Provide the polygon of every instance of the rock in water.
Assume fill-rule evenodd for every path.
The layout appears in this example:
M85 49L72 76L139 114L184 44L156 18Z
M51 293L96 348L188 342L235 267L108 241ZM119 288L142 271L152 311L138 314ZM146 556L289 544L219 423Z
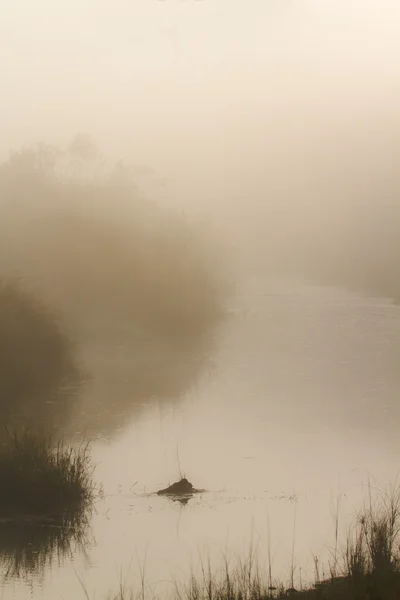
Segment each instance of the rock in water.
M178 496L192 493L196 491L193 486L186 478L182 478L179 482L174 483L167 488L160 490L156 493L159 495L169 495Z

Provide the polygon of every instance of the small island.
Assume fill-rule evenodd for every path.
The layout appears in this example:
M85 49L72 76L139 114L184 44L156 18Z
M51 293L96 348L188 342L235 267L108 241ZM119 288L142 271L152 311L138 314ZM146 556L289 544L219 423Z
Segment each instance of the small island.
M184 496L190 495L206 491L202 489L195 489L192 483L187 480L184 476L180 481L174 483L168 487L164 489L157 491L157 495L162 495L179 497Z

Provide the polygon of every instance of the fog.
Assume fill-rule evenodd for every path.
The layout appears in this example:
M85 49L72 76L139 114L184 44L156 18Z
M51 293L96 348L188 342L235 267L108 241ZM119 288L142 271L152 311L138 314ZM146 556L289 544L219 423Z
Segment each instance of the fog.
M151 177L144 172L143 183L155 198L210 216L223 238L238 249L242 260L260 263L331 279L373 288L390 295L398 292L391 280L396 261L394 219L398 219L396 163L399 151L398 109L400 86L398 28L400 9L395 0L290 0L152 0L79 2L72 0L64 10L50 0L22 0L2 5L0 67L2 75L1 156L35 141L62 143L80 131L93 135L108 156L151 169Z
M0 404L7 418L39 419L60 426L60 418L67 416L70 420L73 407L77 407L73 421L85 426L113 430L115 416L124 422L129 414L151 398L177 398L191 387L204 369L212 347L214 335L225 314L229 288L223 255L224 248L204 223L148 199L136 184L136 170L119 163L110 166L89 137L77 136L64 148L41 144L22 150L0 166L0 193L3 216L0 228L0 273L5 285L0 286L0 307L1 369ZM86 379L92 383L84 388L84 402L75 402L79 384Z
M12 583L21 575L43 573L43 588L16 588L20 597L76 596L77 572L87 575L87 595L108 593L118 565L123 573L134 547L138 562L149 553L149 581L164 582L203 547L241 549L248 531L283 551L274 566L279 578L299 551L298 573L311 582L317 545L328 539L329 504L335 494L349 498L348 512L355 516L364 475L372 473L394 481L398 472L400 297L400 119L400 3L396 0L112 0L11 0L0 5L0 419L9 429L21 424L72 439L90 438L105 494L91 521L96 542L89 541L86 522L35 531L3 522L0 563ZM148 493L165 487L183 473L206 493L181 508ZM84 547L82 564L75 548ZM73 556L65 569L62 556Z
M213 264L222 254L234 280L254 270L270 275L289 275L312 281L396 299L400 298L398 225L400 212L397 165L399 154L400 46L398 42L400 8L395 0L295 0L133 0L70 2L63 10L51 0L18 0L0 7L0 70L2 78L0 160L9 166L18 161L14 184L2 182L2 276L30 276L33 287L51 308L75 317L66 322L74 340L82 335L82 325L94 333L101 318L103 330L112 338L131 310L137 310L136 319L161 337L184 331L187 324L200 332L209 317L205 308L208 291L218 306L218 277L222 278L221 264L208 281L193 275L193 286L183 286L185 267L180 259L175 289L169 280L173 308L157 302L166 275L155 257L162 247L155 245L141 263L136 254L135 275L143 286L159 281L132 309L129 293L121 306L105 289L121 284L130 266L116 267L116 241L122 229L130 236L129 212L121 197L105 209L105 196L115 192L78 188L56 194L61 204L74 194L77 207L84 196L89 201L84 213L64 212L52 224L53 191L26 193L31 183L21 177L21 149L44 148L65 149L78 133L93 141L97 154L91 175L103 183L113 164L133 166L133 187L149 204L141 204L134 253L141 247L139 238L156 229L161 212L171 208L195 223L206 223L196 264ZM98 287L90 280L78 279L92 268L90 252L82 263L88 238L97 246L97 262L111 279L98 275ZM49 260L60 267L58 274L38 274L38 266ZM17 206L13 193L24 188L24 203ZM174 224L167 237L183 240ZM71 242L78 217L82 235ZM159 313L157 324L149 306L149 297ZM67 177L81 177L76 162ZM172 261L182 252L183 245L169 256ZM209 352L196 347L195 358ZM121 366L122 356L114 354L115 363ZM186 325L181 322L190 303ZM105 243L104 232L114 230Z

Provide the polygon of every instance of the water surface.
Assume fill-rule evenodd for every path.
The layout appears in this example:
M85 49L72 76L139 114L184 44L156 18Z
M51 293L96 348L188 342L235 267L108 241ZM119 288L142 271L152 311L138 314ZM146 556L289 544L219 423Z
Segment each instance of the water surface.
M7 577L2 584L2 598L83 598L83 584L90 597L102 597L117 587L121 579L140 588L140 570L145 568L145 578L153 593L162 593L173 579L185 580L191 568L198 569L200 556L209 556L217 567L224 553L245 555L251 543L258 548L261 561L266 561L268 542L273 556L273 575L287 581L294 547L295 585L314 577L313 555L326 565L334 540L333 515L338 506L341 528L353 520L365 494L369 476L386 483L394 480L399 470L400 308L385 299L367 298L336 289L308 286L295 282L271 282L255 276L244 283L217 338L213 362L196 385L181 398L128 399L136 407L119 416L120 428L110 439L107 429L92 446L97 479L103 483L105 498L98 502L84 546L72 543L69 552L53 553L40 575ZM205 493L194 496L185 506L151 493L179 479L180 472ZM116 395L129 394L117 377L106 392ZM10 557L10 545L3 552ZM117 410L125 403L116 401ZM105 347L103 361L108 359Z

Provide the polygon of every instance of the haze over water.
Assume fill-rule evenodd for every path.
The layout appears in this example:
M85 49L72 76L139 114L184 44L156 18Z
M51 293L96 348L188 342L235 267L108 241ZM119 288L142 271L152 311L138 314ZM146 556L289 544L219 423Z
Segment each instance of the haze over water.
M399 372L400 341L399 196L400 6L393 0L119 0L71 1L65 6L46 0L16 0L0 6L1 163L24 146L42 142L63 147L81 132L93 138L107 165L118 160L136 166L135 179L144 196L204 224L209 263L224 264L230 285L226 316L207 339L173 353L163 338L156 355L150 342L145 352L129 353L117 336L131 329L115 301L109 313L98 311L105 332L99 343L81 336L81 351L95 378L86 388L68 431L92 434L96 478L103 483L105 498L98 504L86 549L46 568L43 580L31 585L17 578L3 582L3 597L68 598L82 593L77 572L91 595L102 596L117 586L121 570L137 583L138 563L145 561L148 580L156 592L174 577L184 579L201 552L219 560L223 551L245 553L252 538L264 560L268 538L272 541L276 577L287 577L295 541L296 577L313 580L313 554L326 558L333 539L332 508L339 500L342 529L355 516L370 476L386 483L395 480L398 472ZM24 231L24 250L1 254L1 276L33 261L32 272L46 264L46 250L40 250L42 225L53 208L49 197L21 217L13 209L13 197L0 198L3 224L3 248L19 248L19 231ZM206 492L189 500L186 506L147 494L178 480L181 472ZM61 273L56 285L44 275L43 288L54 303L59 298L79 316L79 299ZM100 217L129 233L129 218L103 202L88 207L88 223ZM84 234L62 237L60 228L53 237L61 249L83 248ZM142 360L148 370L138 386L130 368ZM104 263L113 244L104 247ZM119 272L111 258L110 273ZM150 272L150 261L138 266Z
M367 299L329 288L307 287L296 282L264 282L257 277L245 282L231 316L220 335L214 370L176 405L161 401L147 405L112 441L98 439L93 448L97 479L103 482L106 498L97 504L86 554L79 553L48 570L43 582L34 587L34 597L70 596L81 593L77 572L91 594L106 595L122 575L138 589L140 568L145 567L147 583L155 593L172 589L173 578L185 580L191 567L198 570L200 557L218 566L225 552L233 559L246 553L251 543L259 552L261 562L266 566L268 538L272 546L274 575L286 581L295 537L295 576L298 583L301 568L303 583L314 579L313 555L319 557L322 574L334 545L334 513L338 506L342 533L353 520L367 491L368 481L393 482L398 474L398 355L400 348L400 309L385 300ZM149 494L178 479L180 469L198 486L208 490L184 505ZM30 592L22 581L8 581L4 590L5 597L23 597Z

